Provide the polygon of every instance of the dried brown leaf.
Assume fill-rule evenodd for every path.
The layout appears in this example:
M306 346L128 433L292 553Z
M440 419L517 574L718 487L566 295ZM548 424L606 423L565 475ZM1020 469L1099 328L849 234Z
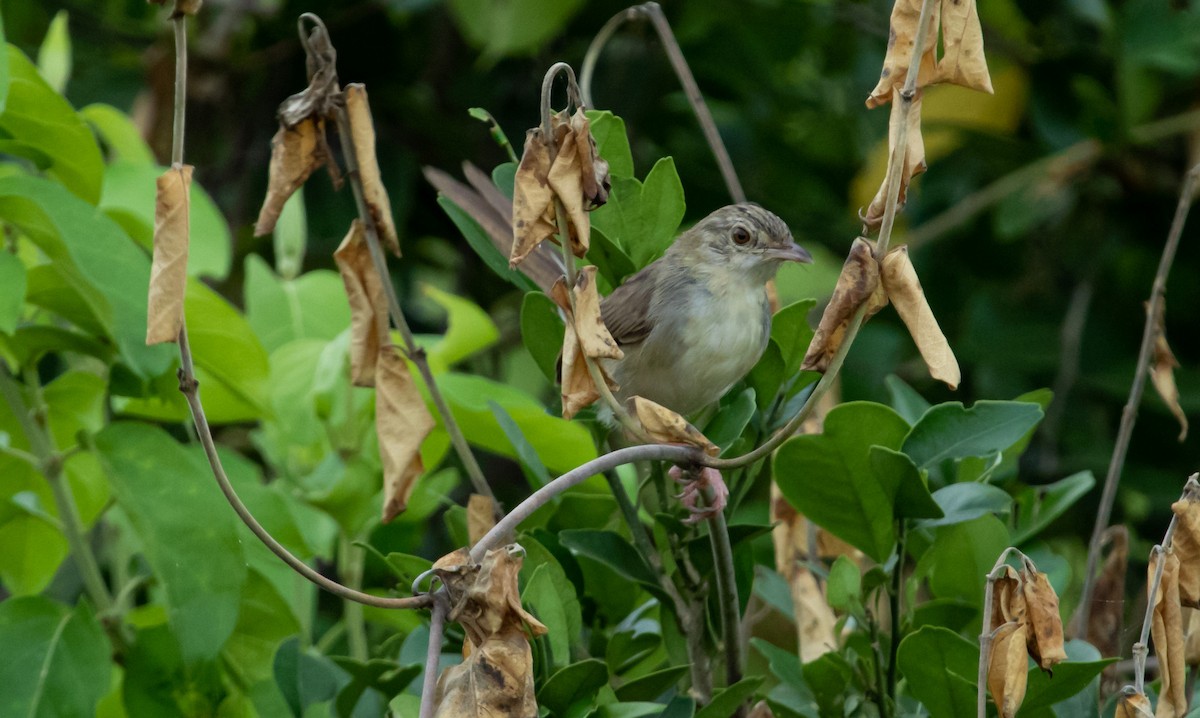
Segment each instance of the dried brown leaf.
M435 566L435 570L446 586L452 607L448 618L461 624L466 634L469 654L461 664L448 668L439 677L435 696L436 718L477 718L481 716L513 716L517 718L536 718L538 711L535 699L532 656L525 629L535 636L546 633L546 627L522 608L518 588L518 576L525 552L517 544L503 548L489 551L478 566L468 564Z
M891 301L910 332L933 378L944 382L952 389L956 389L961 379L959 365L927 301L915 270L910 260L907 245L890 251L882 261L881 280Z
M383 467L384 487L384 502L382 520L385 524L404 511L417 479L423 471L423 465L419 451L421 444L436 425L411 375L406 361L393 346L385 346L380 351L376 373L376 429Z
M874 229L880 226L886 207L887 189L895 172L901 172L899 192L897 202L897 212L906 205L907 193L912 178L926 172L925 153L921 125L922 92L918 91L915 95L906 121L902 123L901 112L902 102L897 98L892 107L889 123L889 157L887 169L882 184L861 218L866 225ZM906 136L905 161L901 164L897 162L896 149L902 135Z
M776 485L771 483L771 517L773 524L772 537L775 548L776 569L789 584L797 633L799 654L802 663L808 663L837 648L836 631L836 618L817 579L805 563L813 552L810 542L818 529L788 503Z
M605 326L600 309L600 300L595 279L597 271L596 266L586 266L581 269L577 276L575 289L574 320L575 327L583 352L589 357L594 359L605 358L617 360L624 358L624 354Z
M571 129L576 139L575 148L579 157L581 176L582 193L586 210L591 211L606 203L611 189L611 181L608 162L600 156L595 140L590 131L590 123L583 108L579 108L570 120Z
M1174 370L1180 366L1166 339L1164 323L1165 301L1160 301L1155 319L1155 341L1150 372L1151 380L1156 390L1180 424L1181 430L1178 439L1181 442L1185 440L1188 432L1188 419L1179 402L1180 397L1174 376Z
M273 231L286 202L295 191L300 188L312 173L323 165L332 165L324 139L324 119L310 115L292 127L281 124L272 140L272 153L270 162L268 189L255 225L255 236L262 236Z
M873 255L872 245L860 236L853 243L829 302L825 309L801 366L803 370L824 372L843 341L846 329L857 310L865 303L869 306L864 320L886 305L886 296L881 287L879 266Z
M1148 594L1152 586L1158 561L1164 560L1162 575L1155 597L1151 627L1151 632L1154 648L1158 661L1162 685L1155 714L1156 718L1183 718L1187 713L1187 693L1185 681L1184 642L1179 586L1180 560L1172 551L1161 555L1157 551L1152 554L1148 569L1147 586Z
M344 94L350 134L363 194L363 200L374 224L380 241L396 256L400 256L400 245L392 214L389 197L382 181L376 154L376 138L365 86L357 82L345 86Z
M1087 636L1104 657L1118 656L1121 652L1120 640L1123 632L1125 583L1128 560L1128 530L1120 525L1108 528L1105 533L1104 543L1109 545L1108 553L1102 566L1092 594L1092 609L1089 613Z
M1029 625L1023 622L1015 621L1001 624L996 631L990 653L987 677L987 685L995 703L1000 718L1014 718L1025 696L1027 686L1028 662L1026 651L1027 636Z
M1025 602L1029 627L1027 646L1030 655L1042 670L1052 674L1053 667L1067 658L1064 648L1064 638L1058 598L1049 582L1045 573L1037 572L1029 563L1021 573L1022 589Z
M1113 718L1153 718L1153 713L1149 699L1145 694L1138 693L1131 687L1127 687L1119 698L1115 713Z
M1025 623L1027 619L1027 611L1020 578L1015 570L1010 566L1004 566L1005 573L993 581L993 605L990 630L994 630L1006 623Z
M954 0L950 2L943 2L941 15L943 55L937 64L937 72L933 82L947 82L991 94L993 90L987 65L980 22L975 0Z
M1185 632L1184 643L1184 661L1186 665L1194 667L1200 666L1200 610L1192 608L1183 608Z
M549 148L538 127L527 131L523 154L514 179L513 212L513 242L509 261L510 267L515 267L542 242L552 237L556 231L553 204L554 192L549 183L550 161Z
M635 396L630 399L633 405L633 413L650 438L659 443L690 445L699 449L710 456L718 456L721 450L680 415L654 402L639 396Z
M1200 500L1189 493L1186 497L1174 502L1171 507L1177 519L1176 526L1172 540L1172 550L1179 562L1179 588L1181 604L1194 608L1200 608Z
M490 497L480 494L471 494L468 501L467 510L467 526L470 545L474 545L495 526L495 503Z
M372 262L360 220L354 219L347 235L334 253L334 257L341 275L352 312L350 351L352 383L356 386L369 387L375 385L376 366L381 347L388 342L388 323L386 299L381 279Z
M580 410L601 398L587 366L587 357L621 359L623 354L604 325L599 309L599 300L595 283L595 267L586 267L581 270L577 278L575 302L579 315L573 309L564 281L560 279L550 290L550 295L567 316L559 372L564 419L570 419ZM601 363L597 362L597 368L611 389L616 391L617 387Z
M893 100L892 90L901 88L907 79L912 52L915 45L922 0L896 0L892 10L887 48L880 79L865 102L869 110ZM917 88L923 87L936 80L937 68L935 52L938 38L940 3L935 2L927 20L927 29L919 65Z
M190 187L193 168L189 164L170 168L157 179L157 187L153 244L153 260L149 285L146 345L177 341L183 323L189 241L189 219Z

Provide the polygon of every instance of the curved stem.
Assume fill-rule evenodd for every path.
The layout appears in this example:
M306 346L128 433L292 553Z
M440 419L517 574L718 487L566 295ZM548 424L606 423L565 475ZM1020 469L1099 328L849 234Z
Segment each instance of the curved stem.
M448 612L447 600L442 593L438 593L432 609L427 652L422 688L419 718L433 718L437 706L435 702L438 673L446 616Z
M718 596L722 619L726 658L726 673L727 685L733 685L742 679L743 649L741 631L740 603L737 589L732 551L727 525L723 511L716 511L709 520L709 531L713 554ZM706 488L704 492L705 502L711 505L714 499L712 490ZM741 716L745 714L745 704L740 704L735 714Z

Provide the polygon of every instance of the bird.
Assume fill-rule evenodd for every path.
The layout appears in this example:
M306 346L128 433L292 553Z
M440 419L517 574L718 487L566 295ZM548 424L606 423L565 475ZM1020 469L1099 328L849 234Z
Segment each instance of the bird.
M602 364L618 386L617 399L640 396L686 416L717 401L755 366L768 345L772 315L766 286L785 262L811 263L811 254L795 242L786 223L775 214L754 203L739 203L717 209L675 239L664 254L628 279L600 302L603 322L624 354L622 359L601 359Z

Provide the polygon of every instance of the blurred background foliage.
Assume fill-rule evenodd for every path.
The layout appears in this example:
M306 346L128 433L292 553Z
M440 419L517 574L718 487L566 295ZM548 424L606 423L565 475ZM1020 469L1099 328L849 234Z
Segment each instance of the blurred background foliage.
M1022 465L1021 481L1035 486L1087 468L1103 476L1132 374L1150 285L1185 169L1200 158L1200 2L982 0L980 11L996 95L987 97L946 86L929 90L923 112L929 172L915 182L901 227L934 310L963 366L963 385L955 395L932 383L895 314L884 312L863 330L846 363L843 398L887 401L886 376L895 373L932 401L1006 399L1046 386L1056 395ZM298 257L250 231L264 189L276 106L307 83L294 18L303 11L323 16L336 45L341 82L364 82L370 90L382 167L405 252L392 270L417 331L440 335L449 316L491 337L466 348L439 340L451 363L469 357L446 391L468 406L474 373L549 399L554 389L521 344L521 295L470 251L420 175L423 165L458 173L463 160L489 169L508 159L468 108L490 110L516 145L536 120L538 90L544 69L559 59L578 66L593 34L623 3L571 0L379 0L373 1L209 0L192 28L187 154L212 202L197 210L219 241L228 233L233 251L193 252L194 274L205 276L214 352L237 353L241 373L278 388L288 379L267 374L321 365L326 342L297 343L277 326L273 310L288 300L275 275L296 276ZM887 114L861 104L878 76L887 34L890 2L797 0L667 2L663 6L715 117L750 199L778 212L819 259L817 266L780 275L784 300L826 296L885 166ZM77 108L105 102L128 114L160 163L169 157L173 60L171 36L161 10L140 0L1 1L5 34ZM625 118L638 177L660 157L673 156L687 197L686 225L729 201L715 165L649 25L634 23L615 35L599 62L593 93L597 106ZM1113 519L1132 521L1146 541L1157 540L1184 477L1195 468L1195 438L1177 443L1178 427L1157 396L1146 396ZM1200 407L1200 335L1193 329L1200 300L1200 248L1195 221L1184 236L1168 287L1166 330L1182 366L1177 375L1183 409L1195 419ZM330 257L354 214L354 204L318 176L303 191L308 224L283 227L308 241L302 260L306 297L340 296ZM276 507L279 528L320 556L334 534L352 537L367 521L353 491L317 470L304 478L306 497L341 524L334 528L299 501ZM269 466L308 466L302 443L323 431L319 421L247 429L256 411L229 396L205 395L225 410L221 441L263 455ZM128 180L108 182L100 205L137 241L147 242L148 195L118 192L155 172L134 162L107 170ZM421 521L439 507L432 497L372 544L426 554L462 541L424 531ZM589 438L547 423L529 442L558 456L550 471L563 471L592 453ZM1100 492L1092 491L1049 534L1060 553L1080 557ZM529 467L489 453L484 468L509 504L527 494ZM334 447L353 446L362 406L325 386L323 413L349 412ZM242 322L216 295L244 309L256 340L241 349L222 344L222 322ZM117 406L140 416L175 417L180 407L157 406L132 391ZM149 451L167 451L164 435L144 433L116 438ZM316 323L345 326L344 311L314 300L327 311ZM419 631L408 634L402 654L413 660L423 650ZM286 581L260 557L256 581ZM251 487L257 467L234 460L244 484ZM483 319L453 301L465 295L487 311ZM412 630L415 616L370 618ZM267 354L287 344L289 363L267 362ZM491 427L494 416L483 405L469 419ZM426 479L431 487L453 486L452 472ZM426 444L430 459L446 453L444 439ZM289 397L271 395L276 409L286 409ZM765 490L750 503L765 508ZM139 654L129 660L172 660Z

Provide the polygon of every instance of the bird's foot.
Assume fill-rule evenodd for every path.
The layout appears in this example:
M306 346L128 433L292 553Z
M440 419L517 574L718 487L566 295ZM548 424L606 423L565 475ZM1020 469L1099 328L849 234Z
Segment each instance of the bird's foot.
M683 484L685 488L677 497L691 515L683 521L687 524L694 524L711 518L724 509L727 503L729 491L719 471L710 467L684 469L679 466L673 466L668 473L671 479L678 483Z

